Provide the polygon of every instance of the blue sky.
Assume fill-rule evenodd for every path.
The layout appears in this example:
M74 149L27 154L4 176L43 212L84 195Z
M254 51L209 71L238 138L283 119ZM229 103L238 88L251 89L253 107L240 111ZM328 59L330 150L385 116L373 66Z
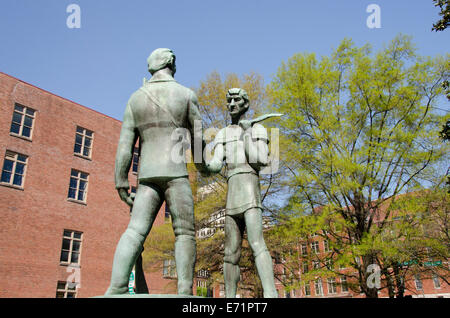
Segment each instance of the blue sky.
M123 110L131 93L141 85L143 77L149 77L146 68L146 59L151 51L159 47L172 48L177 56L177 81L189 87L196 87L212 70L224 74L230 72L241 74L253 71L263 74L267 84L281 63L297 52L314 52L319 55L329 55L344 37L352 38L357 45L372 44L375 49L379 49L399 33L411 35L420 55L432 55L449 53L450 31L432 32L431 27L438 19L438 11L431 0L317 0L311 1L289 0L234 0L220 1L216 0L166 1L140 0L121 1L111 0L22 0L4 1L0 1L0 71L4 72L61 96L118 119L122 119ZM381 29L370 29L366 26L367 6L373 3L381 7ZM81 7L81 29L69 29L65 23L69 15L66 11L67 6L73 3Z

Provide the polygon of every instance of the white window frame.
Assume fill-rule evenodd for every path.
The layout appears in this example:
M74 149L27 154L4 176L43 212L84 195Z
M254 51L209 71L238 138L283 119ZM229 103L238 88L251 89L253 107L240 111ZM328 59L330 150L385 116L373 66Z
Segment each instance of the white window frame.
M312 295L310 282L308 281L309 282L305 282L303 288L303 292L305 297L310 297ZM308 294L307 292L308 290Z
M319 241L315 241L311 243L311 248L312 252L316 253L316 254L320 253L320 248Z
M329 243L329 240L324 240L323 242L324 248L324 252L329 252L331 251Z
M80 265L81 263L81 255L82 247L83 233L79 231L68 230L64 230L63 235L60 258L60 264L65 265ZM79 242L79 247L78 251L74 251L73 247L73 243L75 242ZM73 262L72 259L72 254L77 252L78 256L77 262ZM67 261L63 260L62 261L62 256L63 252L67 252L68 253L68 257ZM64 240L69 240L69 249L64 249Z
M327 280L328 295L329 294L337 294L337 286L336 279L333 277L329 277Z
M13 116L11 122L10 131L10 135L25 139L31 141L33 136L34 126L36 115L36 110L26 106L16 103L15 103L14 107ZM24 127L25 127L29 128L30 132L30 136L27 136L23 135ZM19 127L19 132L17 133L12 131L12 128L14 124L18 125ZM20 123L14 121L14 115L17 114L21 116ZM25 119L27 118L31 119L31 126L29 126L25 125ZM20 108L24 108L21 111Z
M163 260L163 277L166 278L176 278L177 276L175 260L171 259L167 259Z
M94 132L92 131L79 126L76 127L75 139L74 150L74 154L83 158L85 158L90 159L92 155ZM78 153L76 150L76 146L78 145L80 146L80 150ZM77 137L81 137L81 143L77 142ZM84 155L85 149L88 149L88 155ZM90 145L87 145L87 140L90 140Z
M68 195L67 196L69 201L71 201L81 203L86 203L87 201L87 196L89 180L89 174L75 169L71 169L71 170ZM75 189L75 198L74 198L70 196L71 189ZM81 189L80 186L81 181L85 181L85 185L84 189ZM76 183L76 187L75 188L71 186L72 179L74 179ZM82 200L78 199L81 190L82 192L83 190L83 195ZM85 179L83 176L84 174L86 177Z
M441 283L440 283L438 275L434 274L433 274L432 278L433 282L433 285L435 289L441 289Z
M345 276L341 276L340 279L341 292L344 293L348 293L349 291L349 289L347 279Z
M133 150L132 162L131 165L132 173L137 174L138 174L139 169L140 149L139 147L134 147Z
M415 276L414 274L414 279L416 290L421 291L423 290L423 283L420 277L420 275L416 274Z
M321 278L317 278L319 279L314 280L314 284L315 294L317 296L322 296L324 295L323 290L323 286Z
M306 256L308 253L308 248L306 243L302 243L301 246L301 254L302 256Z
M4 181L0 179L0 184L16 188L23 189L24 187L26 173L28 161L28 156L23 154L8 150L6 150L2 168L1 177L3 177L3 173L6 172L10 174L9 181ZM12 165L11 171L5 170L6 160L11 161ZM14 181L17 175L21 177L21 181L20 185L14 184ZM17 167L18 163L23 165L23 169L22 173L17 173ZM24 160L23 160L18 156L24 157Z
M77 288L76 283L72 283L65 281L58 281L57 285L56 294L56 298L77 298ZM58 297L58 294L63 294L62 297ZM68 297L69 294L75 296L73 297ZM61 287L61 285L64 285L64 288Z

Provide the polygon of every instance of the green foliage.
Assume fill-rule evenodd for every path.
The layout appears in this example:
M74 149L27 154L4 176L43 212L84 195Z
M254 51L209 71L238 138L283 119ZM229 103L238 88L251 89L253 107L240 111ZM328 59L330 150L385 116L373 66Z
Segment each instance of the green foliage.
M441 31L445 30L448 26L450 21L450 1L448 0L433 0L435 6L440 8L440 10L439 14L441 17L433 26L432 30L437 31Z
M434 110L443 92L442 83L449 78L449 56L423 57L417 55L409 37L399 35L381 51L374 53L369 45L357 47L348 39L343 40L331 56L318 59L314 54L302 53L296 54L282 64L267 91L273 111L290 115L282 117L280 126L285 149L281 150L282 159L289 168L291 196L285 211L286 217L275 235L291 244L290 237L297 239L310 237L315 233L325 236L325 229L333 239L333 248L327 259L318 259L320 263L331 262L351 267L358 273L354 278L368 297L376 297L376 291L366 286L367 266L376 262L380 253L388 257L397 253L389 239L382 237L383 229L389 222L393 208L391 204L399 194L414 190L433 177L442 173L439 164L449 159L449 147L439 140L439 129L450 117ZM411 227L401 233L403 238L410 238L419 234ZM322 266L325 274L331 270ZM396 242L402 241L397 237Z

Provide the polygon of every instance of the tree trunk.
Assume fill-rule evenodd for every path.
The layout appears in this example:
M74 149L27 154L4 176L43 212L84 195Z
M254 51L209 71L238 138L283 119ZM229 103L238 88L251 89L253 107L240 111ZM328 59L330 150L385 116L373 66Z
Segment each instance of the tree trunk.
M368 267L373 264L377 265L376 259L372 254L362 256L362 265L360 275L362 275L363 280L360 280L362 289L365 294L367 298L378 298L378 288L381 286L376 286L377 280L379 281L380 277L378 275L382 273L374 273L370 271Z
M389 271L385 268L382 269L382 273L384 276L386 281L388 292L389 298L395 298L395 294L393 281L391 275L390 277Z
M396 284L396 288L397 292L396 291L397 297L398 298L404 298L404 294L405 288L404 281L401 276L400 272L399 267L398 265L393 265L394 275Z

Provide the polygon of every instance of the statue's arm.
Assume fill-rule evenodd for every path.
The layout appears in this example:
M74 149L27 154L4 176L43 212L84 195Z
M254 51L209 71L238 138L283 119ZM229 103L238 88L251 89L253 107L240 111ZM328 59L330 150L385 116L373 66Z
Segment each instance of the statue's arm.
M131 102L128 102L124 115L116 156L115 165L115 186L118 191L121 198L124 201L128 204L132 204L132 200L128 192L129 186L128 177L128 173L131 165L134 147L138 137L138 135L131 107Z
M224 163L225 157L224 145L222 143L218 143L215 145L213 158L206 164L208 170L212 173L218 173L220 172L222 168Z
M243 136L246 157L249 163L255 170L259 170L264 167L269 165L269 152L267 132L263 126L259 125L256 125L252 128L246 130ZM255 131L252 130L255 129Z
M198 108L198 101L197 97L195 93L191 91L191 95L189 99L188 111L188 115L189 127L191 138L191 148L193 156L194 163L198 171L203 174L208 174L209 172L206 167L205 162L203 156L204 150L206 146L206 142L203 137L203 124L201 115Z

